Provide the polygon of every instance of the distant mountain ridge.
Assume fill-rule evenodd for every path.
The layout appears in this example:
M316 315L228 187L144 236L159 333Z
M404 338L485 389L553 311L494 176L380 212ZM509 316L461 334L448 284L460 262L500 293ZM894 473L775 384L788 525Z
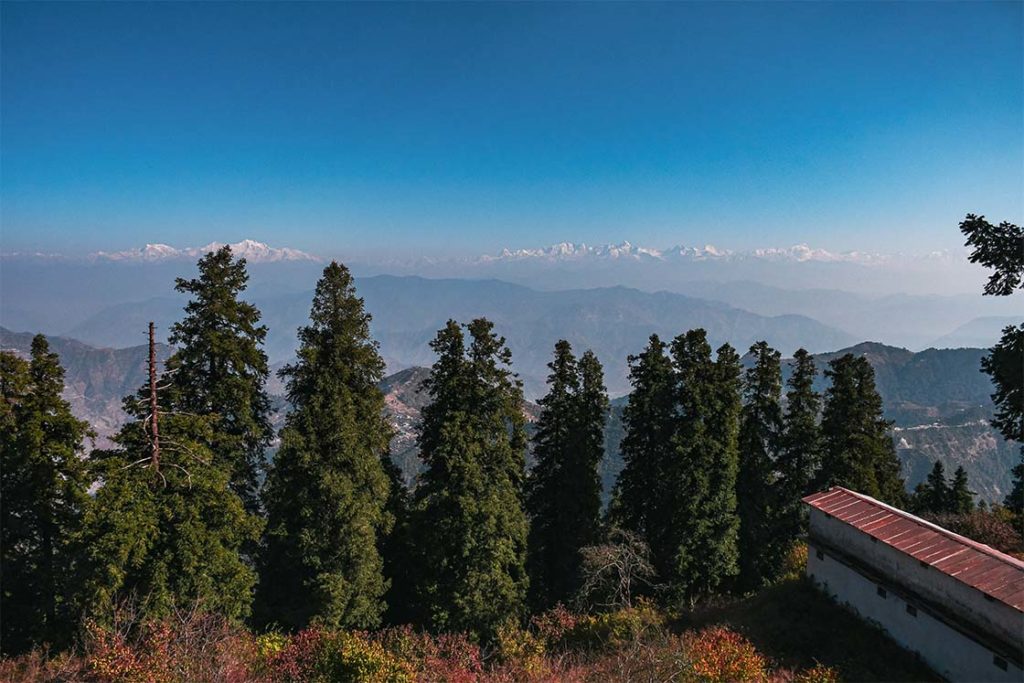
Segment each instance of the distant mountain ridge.
M651 332L670 337L685 329L704 327L715 345L729 341L742 352L755 340L766 339L777 347L791 351L804 346L815 352L847 345L857 340L851 335L801 315L762 316L718 302L666 292L649 292L623 287L556 291L542 291L497 280L434 279L382 275L356 279L357 290L373 317L371 328L391 371L432 363L429 342L450 317L463 322L482 316L494 321L498 332L506 337L529 396L537 396L543 389L551 350L558 339L565 337L580 351L591 347L606 364L609 389L615 394L628 391L626 357L641 348ZM107 307L65 332L68 336L98 345L115 345L138 334L151 319L165 332L180 315L184 302L180 297L168 296ZM312 291L251 296L269 329L265 347L272 363L291 359L296 349L296 330L307 322Z

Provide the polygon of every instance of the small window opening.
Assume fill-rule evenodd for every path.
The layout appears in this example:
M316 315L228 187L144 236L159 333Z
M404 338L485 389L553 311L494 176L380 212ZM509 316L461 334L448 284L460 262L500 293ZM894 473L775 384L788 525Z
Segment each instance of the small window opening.
M876 591L877 595L882 598L885 599L887 598L887 590L881 586L877 586Z
M825 557L823 552L821 550L817 550L816 552L816 556L818 560L824 560Z
M1007 662L1004 658L998 656L994 656L993 662L995 666L999 668L1004 671L1006 671L1008 667Z
M916 617L917 615L917 609L914 605L907 604L906 607L906 612L910 615Z

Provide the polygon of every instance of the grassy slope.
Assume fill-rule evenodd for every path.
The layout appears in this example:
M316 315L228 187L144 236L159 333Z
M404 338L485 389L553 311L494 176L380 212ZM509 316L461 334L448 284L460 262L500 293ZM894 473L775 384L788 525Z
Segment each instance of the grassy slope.
M912 655L900 647L880 630L869 625L819 592L805 578L790 578L748 597L728 603L704 607L682 616L680 622L681 628L694 628L714 624L725 624L749 638L759 651L772 659L777 666L794 669L811 667L817 662L836 669L844 681L938 681L943 680Z

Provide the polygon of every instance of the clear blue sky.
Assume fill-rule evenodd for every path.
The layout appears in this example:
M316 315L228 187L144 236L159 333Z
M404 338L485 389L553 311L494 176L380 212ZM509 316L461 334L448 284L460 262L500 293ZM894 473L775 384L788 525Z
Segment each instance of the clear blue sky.
M930 249L960 245L955 223L969 210L1016 222L1024 218L1024 99L1021 3L417 4L2 3L2 249L42 249L68 252L129 247L156 240L182 246L250 237L330 255L373 251L474 253L562 241L632 241L653 246L710 242L727 247L782 246L800 242L836 249Z

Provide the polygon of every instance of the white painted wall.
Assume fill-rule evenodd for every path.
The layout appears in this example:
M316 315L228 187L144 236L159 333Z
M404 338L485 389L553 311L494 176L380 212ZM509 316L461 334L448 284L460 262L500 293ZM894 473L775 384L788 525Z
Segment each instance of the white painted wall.
M824 559L819 559L812 539L809 543L807 575L828 594L839 602L847 605L862 617L879 625L900 645L919 654L926 663L947 680L974 683L1021 683L1024 679L1024 672L1011 661L1005 660L1008 668L1004 671L995 664L993 651L928 614L923 607L916 605L918 613L914 616L907 612L907 602L895 594L891 586L882 586L887 592L885 599L878 594L879 586L823 550Z
M871 536L815 508L810 509L810 536L819 538L832 546L863 562L878 573L922 596L942 605L979 630L1024 650L1024 614L1001 602L988 600L982 592L932 567L925 567L916 559L880 541L872 541Z

